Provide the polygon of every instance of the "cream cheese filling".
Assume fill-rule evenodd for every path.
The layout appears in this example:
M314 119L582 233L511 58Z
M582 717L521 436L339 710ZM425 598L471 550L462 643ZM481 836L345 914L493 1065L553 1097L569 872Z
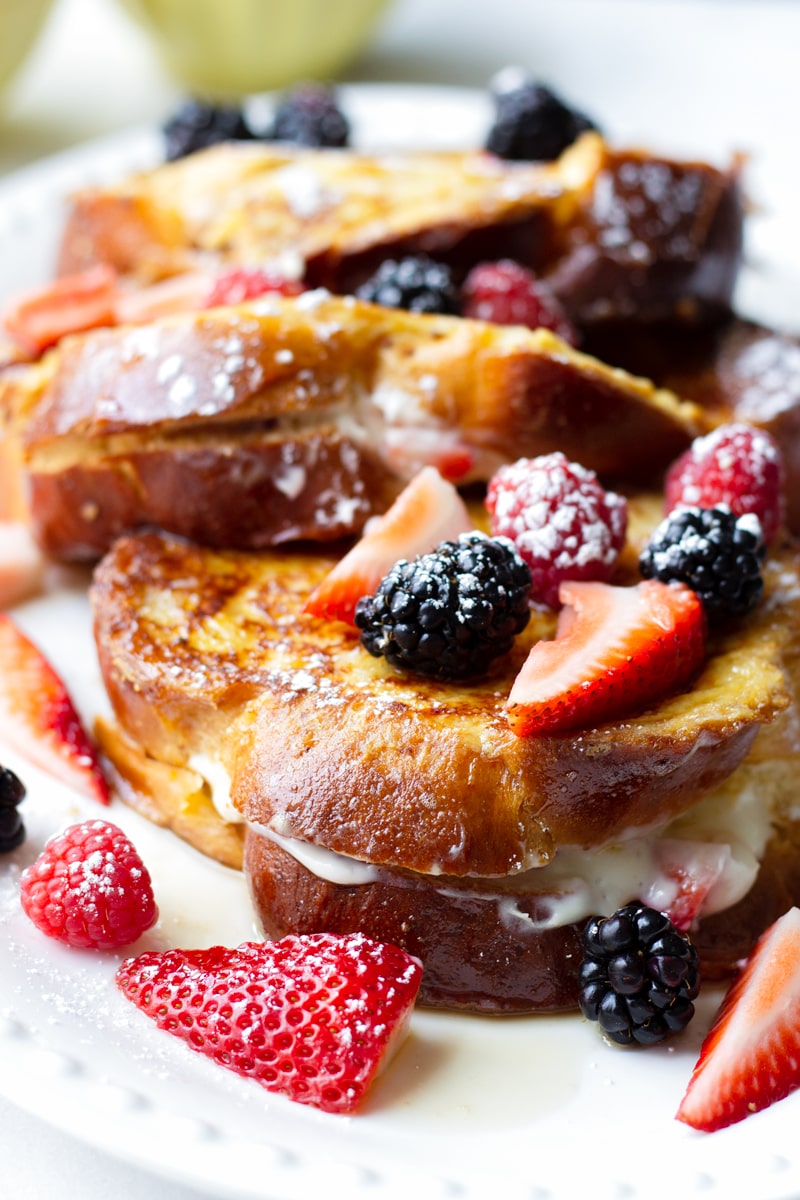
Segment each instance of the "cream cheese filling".
M707 916L728 908L745 896L754 882L772 827L772 806L766 799L758 771L744 766L738 770L732 783L725 784L666 827L592 850L564 846L548 864L500 878L465 877L456 881L443 875L419 875L443 894L457 901L494 903L505 926L540 931L580 921L595 913L609 913L635 898L661 911L671 910L682 893L698 892L697 916ZM294 838L287 831L250 822L250 828L273 841L316 877L334 885L357 886L381 881L412 885L413 877ZM243 821L230 799L230 778L222 765L205 755L194 755L189 765L206 779L216 808L225 821Z

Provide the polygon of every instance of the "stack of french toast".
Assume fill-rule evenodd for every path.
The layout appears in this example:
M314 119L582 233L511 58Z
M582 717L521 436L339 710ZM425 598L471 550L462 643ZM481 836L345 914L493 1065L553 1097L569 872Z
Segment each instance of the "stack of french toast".
M0 391L7 447L21 466L31 526L44 553L59 561L91 563L96 646L116 723L101 722L96 732L120 796L216 860L245 871L265 934L357 930L404 947L424 961L423 1003L484 1012L554 1011L577 1005L580 929L588 916L640 898L682 904L707 977L730 974L768 924L800 898L800 833L795 810L800 572L794 535L800 522L800 349L790 336L738 318L732 302L742 255L744 208L740 163L725 169L610 146L596 130L585 131L553 161L511 161L485 151L367 156L354 150L227 142L72 198L54 285L10 311ZM631 520L610 582L634 587L639 554L663 516L663 473L703 435L732 422L767 432L783 456L783 519L764 564L764 594L754 611L711 629L703 663L683 685L630 712L575 728L520 737L508 723L507 697L533 645L559 635L557 612L537 603L512 648L476 681L407 673L365 651L353 621L308 603L353 544L368 536L421 472L431 469L461 493L475 529L489 529L483 493L502 465L561 452L625 495ZM513 261L537 277L566 318L560 330L487 320L466 311L412 311L369 298L368 284L384 262L423 256L447 267L457 293L479 264ZM248 289L257 272L269 282L256 295Z

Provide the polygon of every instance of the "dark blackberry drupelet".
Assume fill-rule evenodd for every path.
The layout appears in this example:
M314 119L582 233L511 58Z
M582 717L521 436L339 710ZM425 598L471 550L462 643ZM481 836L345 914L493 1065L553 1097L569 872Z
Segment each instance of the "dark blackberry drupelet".
M404 309L415 312L458 315L460 311L460 297L449 267L424 255L417 255L398 260L390 259L384 260L372 277L358 288L356 294L360 299L387 307Z
M197 151L222 142L234 140L251 140L254 136L240 107L219 105L197 99L190 99L163 125L167 161L172 161L185 157Z
M553 161L584 132L596 128L593 122L583 114L569 107L547 87L534 81L515 71L500 72L492 87L495 110L494 120L487 137L486 150L504 159L530 161Z
M493 660L510 650L515 637L529 622L530 570L506 538L495 539L478 532L461 535L457 541L442 542L436 550L411 561L400 560L381 581L374 595L359 599L354 620L361 632L361 642L372 656L384 657L395 666L443 679L469 679L485 674Z
M0 853L12 852L25 840L25 828L17 808L27 793L24 785L13 771L5 767L0 767Z
M640 556L639 567L644 578L654 578L665 582L682 581L698 594L709 617L747 614L759 603L764 587L761 571L766 549L759 520L752 512L737 517L725 504L711 508L686 507L676 509L657 527Z
M350 124L339 105L336 90L321 84L308 83L300 85L281 98L274 111L272 123L266 135L266 139L288 142L309 147L344 147L350 143Z
M687 936L679 932L665 915L641 904L631 902L609 917L591 917L583 932L584 960L579 970L580 1006L585 1017L598 1023L606 1037L620 1045L653 1045L684 1029L694 1014L693 1001L699 990L699 974L696 950Z

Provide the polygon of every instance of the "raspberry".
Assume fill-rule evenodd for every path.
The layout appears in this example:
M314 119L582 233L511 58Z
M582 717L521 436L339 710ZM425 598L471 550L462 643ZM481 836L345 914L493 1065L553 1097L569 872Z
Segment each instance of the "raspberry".
M520 555L530 566L533 579L532 598L553 608L559 608L558 589L563 580L604 581L609 579L625 539L627 527L627 503L622 496L604 490L595 473L578 464L570 463L561 451L531 459L524 458L500 468L490 481L486 498L493 535L510 538Z
M535 329L540 327L550 329L571 345L577 345L578 335L558 300L550 292L546 285L536 278L532 272L512 260L502 260L477 265L469 273L462 287L462 316L504 325L517 324Z
M269 293L275 293L286 296L299 295L303 287L296 281L284 278L257 267L234 267L219 274L212 285L203 307L210 308L217 306L241 304Z
M113 949L129 945L154 924L158 915L149 874L133 844L117 826L103 820L90 820L70 827L49 841L36 861L23 872L21 883L21 903L26 914L42 932L73 947L99 949Z
M726 503L737 517L749 512L755 513L760 520L764 539L767 545L773 540L783 521L784 494L782 457L777 444L767 432L744 424L730 424L721 426L704 437L695 440L689 450L674 463L667 474L665 489L665 514L680 506L711 508Z
M421 962L393 945L376 942L359 933L336 936L328 934L289 935L276 942L245 943L234 949L218 946L204 950L149 952L122 963L116 981L122 992L163 1030L183 1039L193 1049L240 1075L252 1078L266 1089L329 1112L352 1112L406 1029L421 981Z

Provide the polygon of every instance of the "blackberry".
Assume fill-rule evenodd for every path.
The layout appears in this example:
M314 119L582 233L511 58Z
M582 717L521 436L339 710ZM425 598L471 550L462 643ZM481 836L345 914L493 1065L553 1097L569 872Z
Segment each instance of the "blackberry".
M492 91L495 108L494 121L487 138L486 149L504 159L532 161L553 161L585 131L596 128L593 122L583 114L569 107L549 88L528 78L514 68L500 73L493 84Z
M676 509L657 527L640 556L639 569L644 578L654 578L665 582L682 581L698 594L709 616L742 615L752 610L758 603L763 593L764 584L760 573L766 552L760 521L752 512L737 517L726 504L710 508L686 507Z
M443 679L465 679L485 674L493 660L510 650L516 635L529 623L531 571L506 538L489 538L477 531L440 544L436 550L412 561L400 560L382 580L373 596L362 597L356 606L355 623L362 630L361 642L371 655L386 658L392 665Z
M609 917L591 917L583 932L584 959L579 970L580 1006L585 1017L598 1023L605 1036L619 1045L655 1044L684 1029L694 1014L693 1000L699 992L699 975L696 950L687 936L678 931L666 915L641 904L631 902Z
M190 99L166 122L163 128L167 161L174 161L221 142L232 140L251 140L254 136L240 107L218 105L197 99Z
M5 767L0 767L0 853L11 852L21 844L25 837L25 829L18 808L26 793L25 787L13 771Z
M388 259L383 261L373 276L358 288L356 294L360 299L391 308L400 308L415 312L458 315L460 310L460 297L449 267L424 255L417 255L398 260Z
M277 140L312 147L342 147L348 145L350 138L350 124L339 106L336 92L332 88L318 84L307 83L297 87L282 98L275 109L271 126L266 135L267 140Z

